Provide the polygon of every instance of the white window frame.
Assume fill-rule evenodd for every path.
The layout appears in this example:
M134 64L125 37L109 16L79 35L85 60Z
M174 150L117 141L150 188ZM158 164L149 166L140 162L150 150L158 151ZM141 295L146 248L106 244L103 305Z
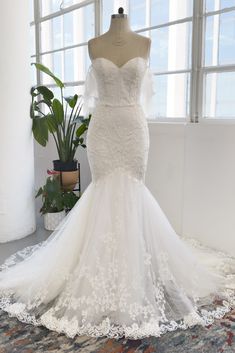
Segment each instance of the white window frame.
M189 73L190 79L189 117L158 117L148 121L158 122L211 123L227 123L225 122L235 123L235 116L227 119L217 118L207 118L203 117L204 88L204 79L207 72L222 72L235 71L235 65L211 66L203 67L204 46L205 34L205 29L206 17L235 10L235 6L216 11L204 13L205 0L193 0L193 12L192 16L177 20L160 24L160 25L146 27L136 30L136 34L161 28L188 22L192 22L192 34L191 69L169 71L157 73L153 72L154 75ZM75 5L69 6L61 10L40 18L40 0L34 0L34 20L30 24L35 26L35 54L30 56L40 63L40 55L54 53L63 50L70 49L81 46L87 45L87 42L77 44L68 46L58 49L42 52L40 46L40 23L80 8L92 3L94 4L95 14L95 36L99 36L102 32L102 0L85 0ZM66 86L74 86L83 85L85 81L76 81L72 82L66 82ZM41 75L38 69L36 75L36 81L37 85L42 84ZM147 16L149 19L150 7L150 0L146 0L147 12ZM55 87L54 83L47 86Z
M234 113L234 117L226 118L220 117L216 118L212 118L203 116L203 106L205 98L205 78L207 73L213 73L220 72L218 73L227 72L235 72L235 64L231 65L209 66L203 66L203 47L205 40L205 35L206 21L207 17L215 15L219 15L228 12L235 11L235 6L224 8L220 10L212 11L205 13L204 11L205 1L199 0L198 3L197 14L196 14L198 18L200 35L199 42L202 51L201 56L198 60L197 70L198 72L198 84L197 82L198 99L196 103L198 107L198 110L195 115L195 122L198 122L206 124L224 124L228 123L235 124L235 111Z
M68 49L71 49L86 45L87 45L87 42L83 42L78 44L66 46L62 47L58 49L54 49L47 51L41 51L40 24L45 21L50 20L54 18L84 7L90 4L94 4L95 18L95 36L98 36L100 33L100 19L101 15L100 8L100 0L84 0L77 4L69 6L46 16L40 17L40 0L34 0L34 21L31 22L30 25L35 25L35 54L30 57L37 60L35 61L39 63L41 62L41 56L47 54L52 54L58 52L63 52ZM65 82L67 88L68 87L83 85L85 81L74 81L70 82ZM41 86L42 82L41 74L38 69L36 75L36 84ZM47 84L48 87L55 87L55 84Z
M193 16L189 16L181 19L168 22L157 25L146 27L136 30L136 33L149 32L147 31L155 30L161 28L168 27L174 25L190 22L193 22ZM190 113L188 117L159 117L151 119L147 119L150 121L157 122L184 122L191 121L190 118ZM171 70L163 72L164 71L158 72L154 72L153 70L153 74L157 76L164 75L168 74L168 75L172 74L176 74L189 73L191 74L190 80L192 80L192 76L193 70L191 67L191 69ZM146 12L150 12L150 2L148 1L147 0L147 4L149 7ZM191 93L190 95L190 103L191 101ZM189 110L190 112L190 108L189 106Z

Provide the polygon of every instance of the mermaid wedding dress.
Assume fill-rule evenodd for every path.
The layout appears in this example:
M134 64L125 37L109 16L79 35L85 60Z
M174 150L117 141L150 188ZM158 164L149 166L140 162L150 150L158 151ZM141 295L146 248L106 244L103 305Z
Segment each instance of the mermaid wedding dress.
M84 111L93 113L87 133L87 153L92 176L92 180L78 202L46 240L36 245L30 246L10 256L1 266L0 279L0 307L14 317L23 322L44 326L52 330L65 333L69 338L78 335L137 338L151 336L159 336L168 331L187 328L196 324L205 325L211 324L215 318L220 318L234 306L235 292L234 259L220 252L217 252L180 238L175 232L155 199L144 183L149 147L149 135L146 117L153 93L152 75L146 59L139 57L135 57L119 67L107 59L100 57L92 61L86 77L84 99Z

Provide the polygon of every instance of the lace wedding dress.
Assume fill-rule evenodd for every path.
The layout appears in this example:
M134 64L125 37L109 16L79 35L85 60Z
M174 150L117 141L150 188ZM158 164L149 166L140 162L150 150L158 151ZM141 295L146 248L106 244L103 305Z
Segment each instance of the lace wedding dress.
M0 307L21 321L35 325L43 325L52 330L65 333L69 337L79 335L138 338L150 336L159 336L168 331L187 328L195 324L206 325L221 317L233 307L235 295L234 259L220 252L216 252L181 238L176 234L157 202L144 183L149 147L149 132L146 118L153 93L152 74L146 60L141 57L135 57L119 67L107 59L99 57L93 61L87 73L84 97L84 112L93 112L87 134L87 151L92 176L92 180L80 199L47 240L19 251L7 259L1 267L0 278ZM208 305L214 303L213 308L208 309Z

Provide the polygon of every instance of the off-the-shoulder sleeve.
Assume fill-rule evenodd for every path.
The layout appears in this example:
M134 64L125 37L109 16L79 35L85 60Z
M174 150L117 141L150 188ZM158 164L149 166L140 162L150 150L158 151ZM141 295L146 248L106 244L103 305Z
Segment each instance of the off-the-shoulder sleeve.
M154 88L154 76L149 66L146 69L143 79L142 83L141 92L141 104L145 113L146 117L154 117L155 111L154 113L153 97L156 93L155 89Z
M98 98L98 92L97 83L93 67L91 65L88 70L86 76L84 85L83 102L83 116L87 116L93 112L96 105L96 102Z

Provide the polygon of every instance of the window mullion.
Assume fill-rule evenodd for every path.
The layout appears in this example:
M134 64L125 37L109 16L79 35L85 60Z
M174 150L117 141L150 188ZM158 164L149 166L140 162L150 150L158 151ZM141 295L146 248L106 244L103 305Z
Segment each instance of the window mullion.
M151 0L146 0L146 17L145 21L146 27L150 27L151 25ZM147 34L149 38L150 36L150 31L147 31Z
M62 66L61 70L62 76L62 80L65 81L65 50L63 50L61 54L61 62ZM61 19L61 24L62 28L61 29L62 39L62 43L63 47L65 46L64 31L64 17L62 14Z
M197 123L202 111L203 84L202 69L201 71L202 66L203 40L203 0L194 0L193 12L192 31L192 67L191 76L190 99L190 116L189 118L190 122Z
M102 27L101 29L103 18L102 19L103 7L103 1L101 0L95 0L94 4L95 18L95 37L100 35L102 31Z
M235 6L231 6L233 7L228 7L220 9L221 10L212 11L205 13L204 17L205 16L206 17L218 15L225 13L232 12L230 11L235 11Z
M40 55L41 47L40 28L40 20L39 22L40 16L40 9L39 0L34 0L34 10L35 28L35 46L36 62L39 63L40 61ZM41 83L41 78L40 71L38 70L36 70L36 81L37 85L40 85Z

